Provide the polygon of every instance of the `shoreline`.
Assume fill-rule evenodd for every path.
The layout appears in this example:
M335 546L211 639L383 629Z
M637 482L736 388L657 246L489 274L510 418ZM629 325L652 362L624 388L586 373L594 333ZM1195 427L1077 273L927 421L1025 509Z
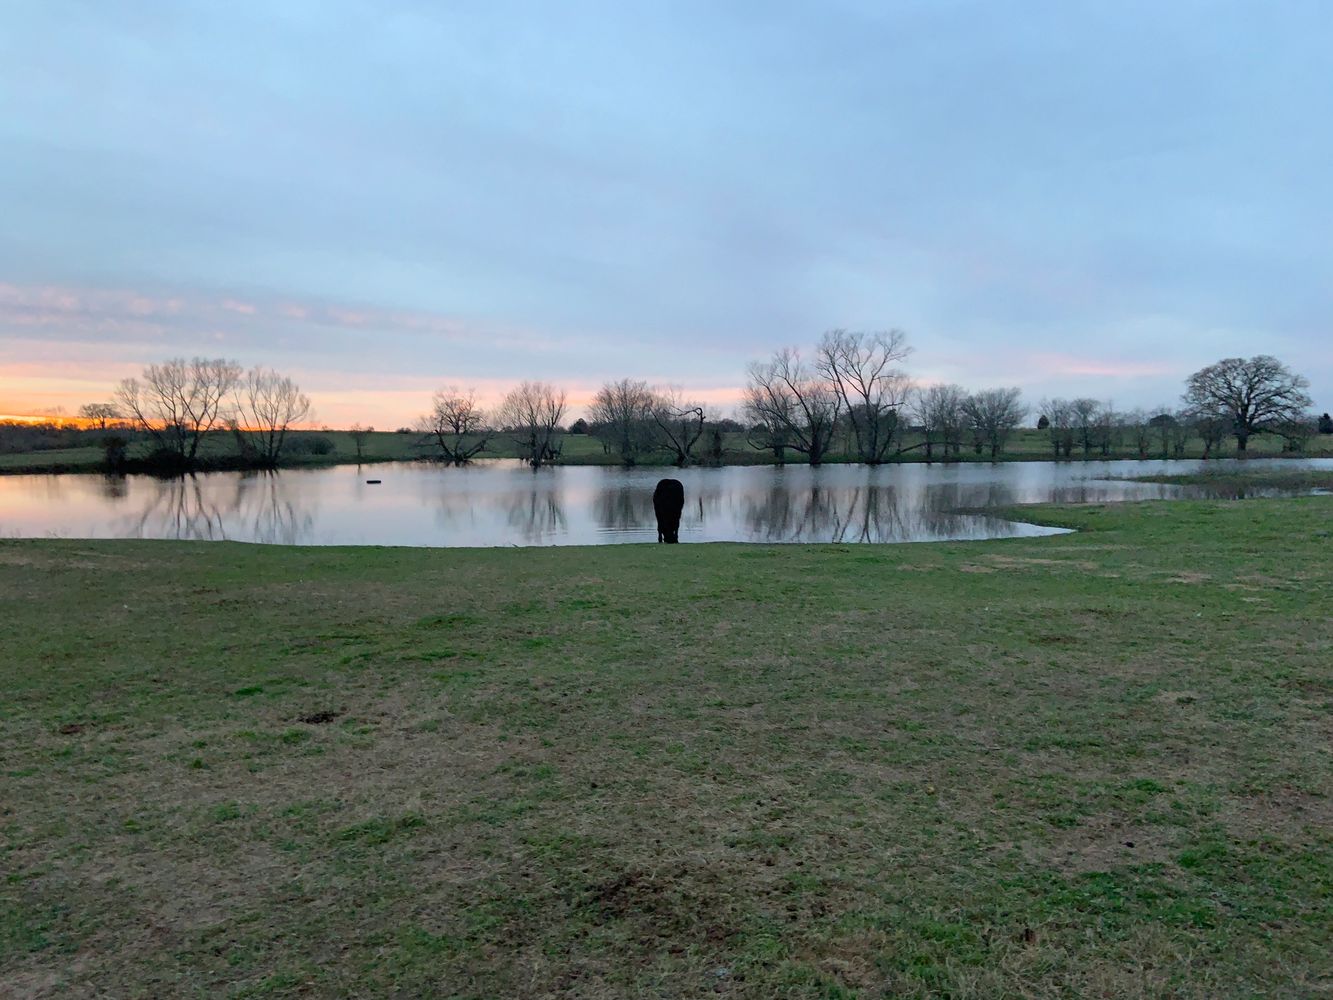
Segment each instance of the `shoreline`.
M46 476L59 475L146 476L163 479L222 472L279 472L400 463L446 466L453 464L430 458L379 454L360 458L339 456L326 460L281 461L274 466L249 464L237 459L206 459L193 468L177 470L153 469L145 463L133 462L121 469L109 469L103 462L62 462L0 465L0 476ZM871 466L850 456L829 457L822 465L863 465L869 467L886 467L910 465L948 466L1023 463L1043 463L1071 465L1117 462L1196 463L1264 461L1270 460L1301 461L1333 459L1333 451L1320 449L1308 452L1249 452L1243 455L1233 453L1211 456L1193 455L1168 457L1127 453L1059 458L1033 453L1003 455L996 458L969 455L946 461L928 459L920 455L906 455ZM543 468L597 467L626 469L647 468L677 470L681 468L669 462L648 461L631 464L589 456L577 456L572 460L547 463ZM735 456L741 460L725 460L719 463L696 463L684 468L781 467L809 467L809 462L791 461L779 463L766 456ZM480 465L496 461L520 461L513 456L498 455L476 459L467 465Z

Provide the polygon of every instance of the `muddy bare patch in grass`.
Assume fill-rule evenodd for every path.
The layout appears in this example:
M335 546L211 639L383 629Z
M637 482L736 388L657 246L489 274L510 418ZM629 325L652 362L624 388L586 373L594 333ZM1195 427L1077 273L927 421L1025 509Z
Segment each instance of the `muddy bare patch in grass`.
M1170 827L1129 822L1122 817L1100 816L1088 820L1071 829L1057 832L1044 844L1030 849L1035 859L1067 875L1103 872L1145 864L1162 864L1170 861L1176 848L1177 831Z
M298 721L308 725L324 725L332 722L345 714L343 710L323 710L299 717Z

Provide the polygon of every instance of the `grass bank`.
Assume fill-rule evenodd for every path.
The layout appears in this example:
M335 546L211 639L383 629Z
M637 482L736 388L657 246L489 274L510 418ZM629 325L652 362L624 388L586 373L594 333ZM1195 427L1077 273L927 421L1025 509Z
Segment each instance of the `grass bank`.
M1330 984L1333 665L1333 499L1304 499L1042 508L1035 515L1081 533L1035 540L903 546L636 546L532 550L288 549L220 543L21 541L0 542L0 646L6 695L0 705L0 994L67 996L653 996L814 997L1313 996Z
M352 434L342 431L293 431L279 464L283 469L415 460L434 456L430 448L423 445L421 435L410 432L375 432L364 435L359 446ZM22 451L0 451L0 475L102 471L106 453L97 443L99 432L72 432L81 442L80 446ZM619 456L607 452L596 438L586 435L564 434L557 439L561 452L556 464L614 466L622 464ZM1049 461L1053 458L1048 432L1025 428L1012 435L998 461ZM1299 454L1281 452L1281 438L1260 435L1250 440L1250 457L1333 457L1333 435L1316 435ZM205 437L199 455L200 470L234 467L240 460L231 432L219 432ZM722 465L774 465L773 453L753 448L743 433L724 434ZM511 438L495 435L479 458L516 458L520 456ZM1140 459L1137 450L1121 445L1107 455L1074 453L1071 462ZM911 449L893 459L904 463L925 462L924 450L918 447L919 435L909 433L902 444ZM850 442L841 442L826 459L830 464L856 462ZM638 465L670 468L670 456L663 451L640 457ZM139 439L128 448L131 462L142 461L148 453L148 442ZM1182 458L1199 460L1203 455L1203 441L1190 441ZM965 449L958 459L963 462L991 462L990 456ZM788 464L803 464L803 456L791 450L787 454ZM1235 457L1234 449L1227 447L1213 453L1217 457ZM1150 451L1147 458L1161 459L1159 451Z
M1133 481L1183 485L1207 486L1222 491L1238 493L1244 491L1273 491L1294 492L1318 490L1333 490L1333 469L1238 469L1222 470L1207 469L1192 474L1166 474L1131 477Z

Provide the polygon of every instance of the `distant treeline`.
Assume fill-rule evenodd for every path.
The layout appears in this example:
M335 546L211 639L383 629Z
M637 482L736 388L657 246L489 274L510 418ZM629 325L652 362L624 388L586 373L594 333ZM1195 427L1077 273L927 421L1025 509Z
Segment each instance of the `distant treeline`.
M674 388L661 389L632 377L606 382L582 416L569 423L566 390L542 381L522 381L492 410L483 409L473 388L447 387L434 394L429 411L407 429L420 455L460 465L482 455L510 454L535 467L562 461L566 435L587 435L599 442L603 460L620 463L720 464L762 453L774 462L851 460L871 464L905 460L958 461L965 456L1001 459L1016 431L1034 418L1054 458L1130 456L1185 457L1197 441L1205 458L1219 453L1228 439L1242 455L1255 435L1276 435L1284 453L1300 452L1316 433L1333 433L1333 418L1312 413L1307 380L1270 356L1224 359L1189 376L1178 404L1123 410L1093 398L1048 398L1031 407L1016 386L969 390L957 385L920 385L903 366L913 352L901 330L871 333L831 330L807 358L791 347L750 365L739 411L727 416ZM104 449L104 466L111 470L179 472L203 468L272 468L295 448L318 449L318 440L293 431L310 416L310 401L291 378L258 366L248 371L226 359L174 359L145 367L141 377L122 380L110 400L82 406L79 425L0 423L0 453L99 445ZM348 431L359 461L372 428L355 425ZM231 454L200 447L221 434L235 442Z

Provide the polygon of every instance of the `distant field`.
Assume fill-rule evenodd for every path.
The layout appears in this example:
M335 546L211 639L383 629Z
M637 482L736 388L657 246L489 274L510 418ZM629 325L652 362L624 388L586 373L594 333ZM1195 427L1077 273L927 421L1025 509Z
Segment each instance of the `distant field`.
M1295 491L1306 490L1333 490L1333 470L1299 469L1279 469L1256 470L1250 469L1209 470L1187 474L1164 474L1132 477L1135 481L1185 485L1203 485L1217 488Z
M282 464L289 467L355 463L358 459L353 435L344 431L301 431L292 433ZM63 471L95 471L103 463L103 450L94 446L0 454L0 473ZM362 462L407 461L433 455L417 433L375 432L366 436L361 449ZM559 440L559 464L621 464L618 455L608 453L597 439L586 435L563 435ZM1048 434L1029 429L1014 433L1001 457L1005 460L1048 460L1053 456ZM774 461L770 452L753 449L743 433L725 434L723 464L766 464ZM200 457L235 456L237 446L229 433L218 433L204 440ZM519 455L512 440L504 435L494 435L478 458L515 458ZM1281 455L1281 439L1263 436L1251 439L1249 455L1256 457ZM1301 457L1333 456L1333 434L1310 439ZM669 465L665 452L640 456L640 465ZM1108 457L1116 459L1139 458L1137 451L1121 446ZM844 445L829 456L829 462L854 461ZM1185 458L1202 458L1203 441L1190 442ZM924 450L912 449L899 456L901 461L924 461ZM990 457L964 449L962 461L989 461ZM131 445L131 456L146 454L145 443ZM803 457L794 451L787 451L787 462L802 463ZM909 447L917 443L918 437L908 434L903 444ZM1234 447L1213 454L1234 457ZM317 443L330 449L323 453L313 449ZM1083 460L1082 451L1075 451L1074 461ZM1148 458L1160 458L1160 452L1149 451ZM1088 457L1098 461L1104 457L1094 452Z
M16 453L0 453L0 472L13 471L61 471L67 469L84 471L98 466L104 459L103 449L96 447L77 447L75 448L47 449Z
M0 541L0 633L6 696L0 703L0 996L921 997L1317 997L1333 982L1333 559L1333 498L1025 509L1023 515L1080 529L1076 535L985 543L885 546L612 546L582 549L462 550L288 548L220 543Z

